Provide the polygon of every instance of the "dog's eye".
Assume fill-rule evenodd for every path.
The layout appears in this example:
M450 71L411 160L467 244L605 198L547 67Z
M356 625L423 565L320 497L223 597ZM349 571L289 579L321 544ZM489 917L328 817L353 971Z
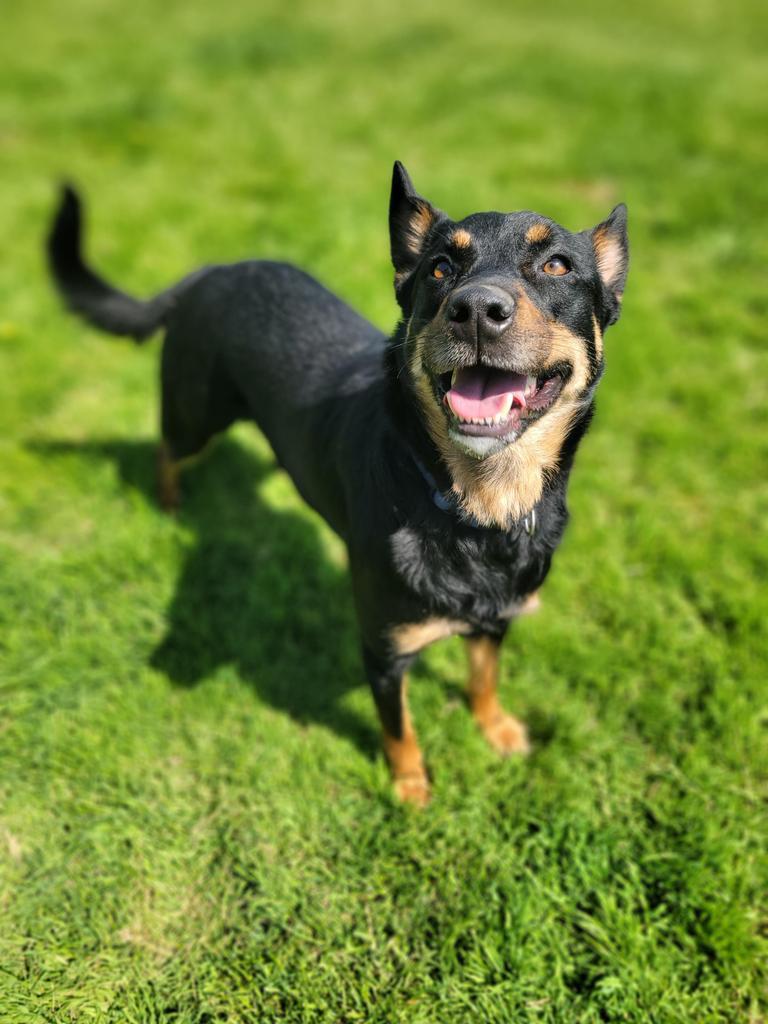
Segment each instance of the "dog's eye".
M562 276L570 272L570 268L565 260L559 257L553 257L546 262L542 268L543 272L552 276Z
M451 275L453 271L453 267L449 261L445 259L439 259L434 265L432 269L432 277L438 280L441 280Z

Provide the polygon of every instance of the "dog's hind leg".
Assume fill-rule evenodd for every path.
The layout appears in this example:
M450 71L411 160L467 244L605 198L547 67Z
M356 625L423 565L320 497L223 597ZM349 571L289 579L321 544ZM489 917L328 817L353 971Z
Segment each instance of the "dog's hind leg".
M405 670L412 659L408 657L389 658L376 656L366 648L364 652L365 667L382 726L384 750L389 764L397 797L404 802L419 806L427 805L430 795L429 780L425 769L422 755L411 720L407 704L407 681Z
M162 401L162 439L158 448L157 465L157 489L159 504L166 513L173 514L178 511L181 501L180 479L182 470L202 453L214 433L207 425L202 415L198 423L189 423L189 417L181 418L175 395L171 400L164 386Z
M180 503L180 489L179 484L180 462L174 459L169 443L161 439L157 454L157 487L159 503L164 512L171 514L176 512Z
M474 717L491 746L504 756L517 753L522 754L528 753L529 745L525 724L505 711L498 698L499 650L502 637L486 634L476 634L466 638L466 642L470 672L468 688L469 703Z
M182 469L202 453L212 438L243 416L245 410L239 392L217 357L215 348L193 332L186 334L183 324L169 329L163 348L161 364L161 426L162 440L158 455L158 500L165 511L176 512L180 503L180 476Z

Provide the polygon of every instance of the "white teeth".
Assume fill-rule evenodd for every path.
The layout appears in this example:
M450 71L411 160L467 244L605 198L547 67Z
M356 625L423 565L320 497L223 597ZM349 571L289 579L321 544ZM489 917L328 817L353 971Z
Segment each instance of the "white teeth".
M458 368L455 368L452 374L451 379L451 386L452 388L455 383L459 372Z
M475 418L466 419L461 417L456 418L461 422L479 425L491 426L500 424L508 418L509 410L506 412L502 412L493 417Z
M511 410L514 400L512 396L508 396L509 400L505 404L505 405L500 411L494 418L494 422L498 422L507 418Z

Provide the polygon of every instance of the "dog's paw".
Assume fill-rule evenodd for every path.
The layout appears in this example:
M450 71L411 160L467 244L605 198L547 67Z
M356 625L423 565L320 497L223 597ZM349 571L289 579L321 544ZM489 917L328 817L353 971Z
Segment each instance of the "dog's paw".
M429 802L431 794L428 778L424 773L411 773L394 777L393 783L396 795L399 801L417 807L425 807Z
M180 508L180 501L177 493L169 494L161 491L158 496L158 501L162 512L166 515L173 517L178 515Z
M485 737L493 748L502 756L519 755L527 755L530 751L530 745L525 725L519 720L510 714L503 714L482 727Z

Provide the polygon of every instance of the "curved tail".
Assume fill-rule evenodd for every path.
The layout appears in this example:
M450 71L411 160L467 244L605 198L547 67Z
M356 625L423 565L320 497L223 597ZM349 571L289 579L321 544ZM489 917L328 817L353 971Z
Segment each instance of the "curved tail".
M76 190L64 185L60 202L47 241L49 266L56 285L69 309L80 315L91 324L110 333L132 337L138 342L147 338L159 328L173 305L178 286L170 289L147 301L138 300L115 288L92 271L83 260L81 249L82 223L82 205Z

